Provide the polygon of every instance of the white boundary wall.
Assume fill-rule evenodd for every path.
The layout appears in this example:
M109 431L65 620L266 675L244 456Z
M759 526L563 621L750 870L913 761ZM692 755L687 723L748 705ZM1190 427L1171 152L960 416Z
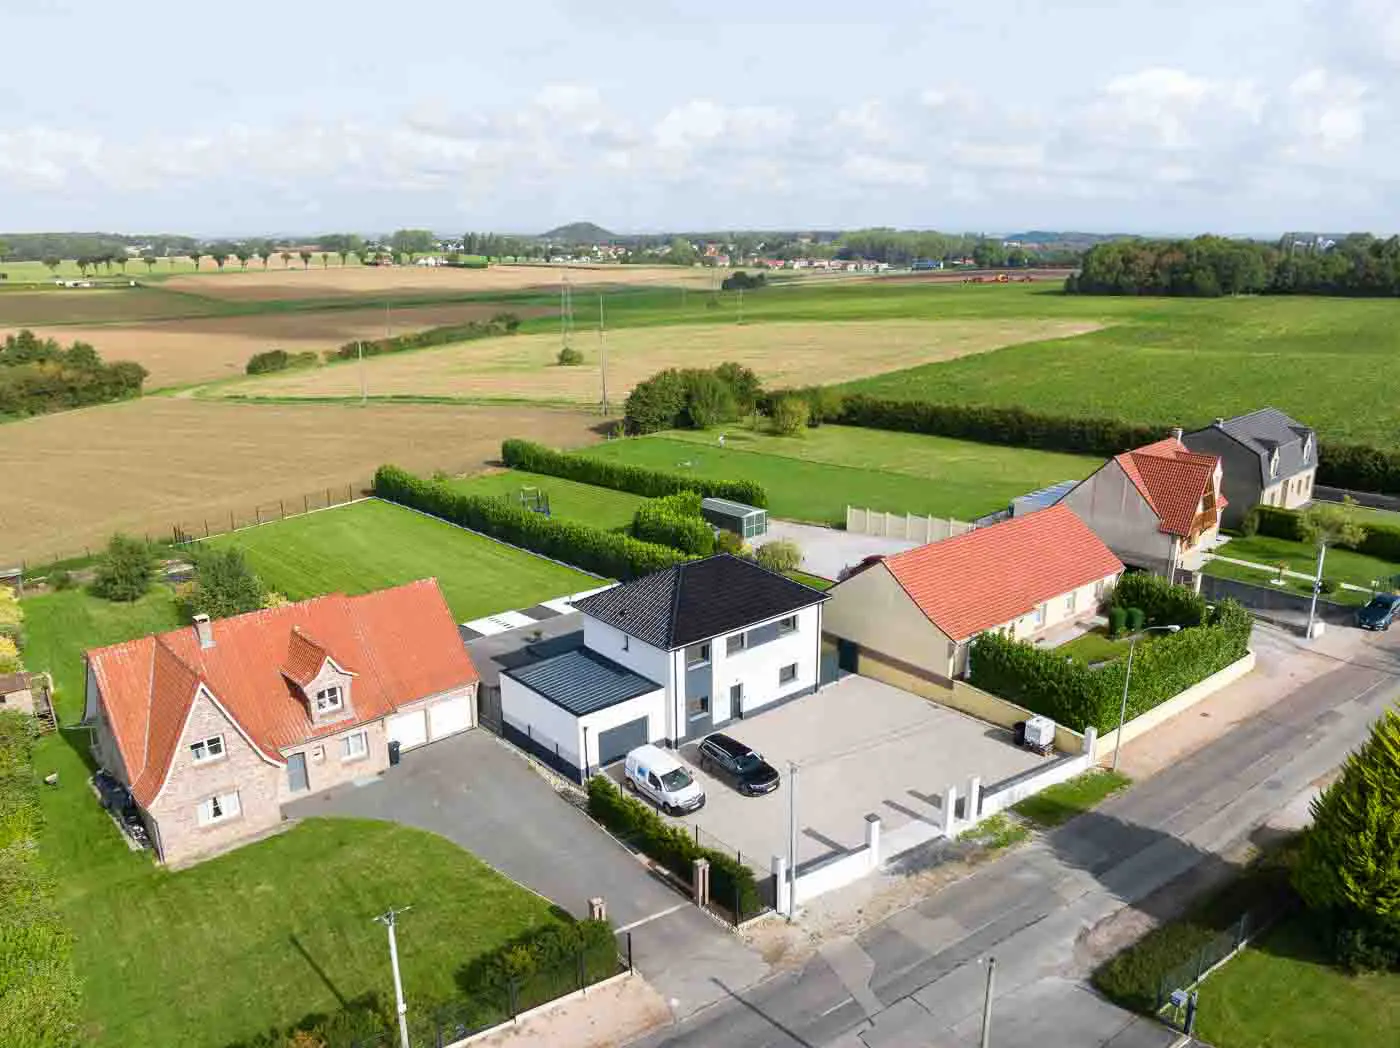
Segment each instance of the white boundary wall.
M974 525L957 520L907 514L897 514L848 506L846 512L846 530L852 533L874 535L914 541L923 544L932 543L973 530Z

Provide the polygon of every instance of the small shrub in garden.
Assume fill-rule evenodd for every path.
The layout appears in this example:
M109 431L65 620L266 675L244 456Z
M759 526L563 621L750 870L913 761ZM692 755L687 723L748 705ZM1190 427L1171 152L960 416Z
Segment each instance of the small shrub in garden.
M771 421L774 432L780 435L791 436L800 433L807 427L810 416L810 410L806 401L795 394L774 400L771 411Z
M797 543L789 539L778 539L765 543L757 548L755 559L762 566L774 572L785 573L796 570L802 561L802 552Z
M145 541L118 534L113 536L98 566L92 588L95 594L110 601L129 602L137 600L147 592L153 580L155 569L155 558Z
M1120 636L1126 628L1127 612L1123 607L1115 605L1109 608L1108 615L1108 635L1112 638Z
M1135 633L1141 630L1145 623L1145 613L1141 608L1135 607L1128 607L1126 617L1126 624L1127 628L1130 633Z
M1240 532L1243 537L1253 537L1258 533L1260 524L1260 514L1258 506L1252 508L1246 513L1241 522L1240 528Z
M1329 595L1337 592L1340 588L1340 583L1336 579L1324 577L1319 584L1319 589L1320 593Z
M73 588L74 582L72 574L66 570L60 570L52 573L49 577L49 583L52 588L61 591Z
M742 557L752 557L752 550L745 542L741 536L734 532L721 529L716 536L715 546L716 551Z

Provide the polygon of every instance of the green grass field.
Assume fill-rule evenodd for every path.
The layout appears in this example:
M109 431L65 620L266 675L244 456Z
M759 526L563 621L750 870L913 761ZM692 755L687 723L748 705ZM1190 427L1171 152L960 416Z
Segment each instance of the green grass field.
M1385 973L1351 976L1328 964L1304 918L1286 920L1215 973L1201 987L1197 1034L1217 1048L1368 1048L1400 1042L1400 973Z
M1259 535L1249 537L1235 537L1217 551L1220 555L1253 562L1273 568L1279 563L1285 563L1288 569L1312 576L1316 569L1317 551L1312 545ZM1374 579L1384 585L1385 580L1400 573L1400 565L1346 549L1330 548L1326 554L1323 571L1323 577L1370 588ZM1269 574L1242 575L1237 572L1251 570L1213 560L1207 566L1208 573L1245 579L1249 581L1268 580ZM1311 592L1310 583L1304 582L1307 592Z
M843 525L846 505L892 512L907 512L968 520L1006 506L1011 498L1057 481L1084 477L1100 464L1097 459L881 431L825 426L796 437L772 437L737 428L726 429L726 447L717 446L718 432L672 432L665 435L611 442L582 453L669 471L690 471L701 477L751 479L766 486L773 516Z
M391 903L415 907L400 928L399 949L410 996L441 999L455 995L455 974L468 961L532 927L554 921L550 906L439 836L384 823L311 819L289 832L176 873L163 870L127 848L88 788L87 733L70 728L40 740L34 759L37 774L59 773L59 786L40 792L46 822L39 848L56 881L56 898L76 939L76 964L85 981L82 1043L109 1048L144 1048L156 1044L216 1048L316 1012L327 1013L364 994L393 995L386 965L383 929L370 919ZM83 651L178 625L171 590L160 586L134 605L113 604L74 590L24 599L27 666L54 673L60 721L71 726L83 716Z
M556 519L571 520L610 530L629 529L637 507L645 499L638 495L576 482L561 478L510 470L505 470L447 481L450 486L467 494L503 497L517 505L523 487L535 487L548 496L551 514Z
M458 621L466 621L497 612L530 606L544 600L598 586L598 579L392 504L371 500L257 527L208 540L215 546L241 548L266 585L294 600L331 592L362 593L426 577L436 577Z

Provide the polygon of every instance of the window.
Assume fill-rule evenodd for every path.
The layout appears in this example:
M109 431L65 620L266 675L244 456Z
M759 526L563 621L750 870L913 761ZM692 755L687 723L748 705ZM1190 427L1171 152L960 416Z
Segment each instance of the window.
M1278 474L1279 468L1279 455L1276 449L1272 452L1269 463L1270 476L1275 478Z
M779 684L785 684L791 683L797 679L797 664L793 663L782 667L779 672Z
M1077 603L1077 590L1069 593L1065 598L1065 611L1071 614L1075 612Z
M747 634L743 633L740 633L729 636L726 640L726 655L734 655L743 651L747 646Z
M687 698L687 715L689 720L695 720L708 716L710 712L710 696L706 694Z
M794 615L780 619L777 625L777 631L779 636L787 635L796 632L797 628L797 617Z
M194 763L200 763L215 760L225 755L223 735L216 735L193 743L190 748Z
M1305 440L1302 452L1302 460L1305 462L1309 461L1312 451L1313 443L1313 439L1310 434Z
M706 664L710 661L711 655L710 643L706 642L701 644L691 646L686 649L686 667L694 667Z
M1041 604L1033 611L1033 626L1038 628L1044 625L1046 620L1046 604Z
M325 713L334 712L342 709L344 704L341 689L337 686L332 686L316 693L315 698L315 708L317 713Z
M197 805L197 823L202 826L212 825L234 818L240 814L241 810L238 792L211 796Z
M362 731L341 738L341 760L348 761L364 758L368 754L367 733Z

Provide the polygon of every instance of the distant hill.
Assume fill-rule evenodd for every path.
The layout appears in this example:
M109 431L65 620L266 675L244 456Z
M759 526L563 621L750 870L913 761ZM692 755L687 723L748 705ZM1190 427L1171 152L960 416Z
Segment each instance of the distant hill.
M592 222L576 222L558 227L542 234L542 239L567 243L594 243L613 240L617 238L615 234Z

